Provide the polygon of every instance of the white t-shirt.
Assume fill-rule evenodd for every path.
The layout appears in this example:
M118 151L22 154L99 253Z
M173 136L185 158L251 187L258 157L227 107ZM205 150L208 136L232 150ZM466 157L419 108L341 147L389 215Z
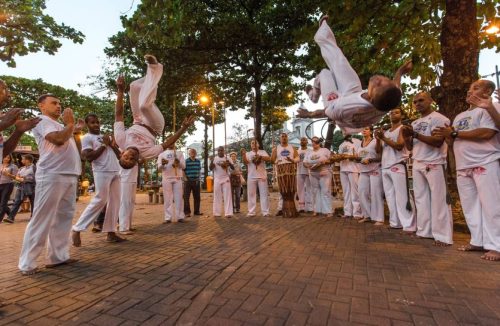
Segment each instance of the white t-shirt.
M267 174L265 166L265 162L263 160L257 165L254 163L252 161L256 154L254 151L251 151L246 153L246 157L249 162L247 166L248 170L248 179L267 179ZM265 150L258 150L257 154L262 157L269 157L269 156Z
M225 170L220 164L226 161L227 161L231 162L229 158L216 156L213 161L215 165L215 167L213 171L214 176L214 180L221 181L225 179L229 180L230 172L230 168L228 165Z
M361 143L358 150L358 154L360 158L365 159L374 159L378 158L378 155L376 151L376 140L372 139L370 143L364 147L362 145L362 141ZM381 164L379 163L381 162L371 162L373 163L365 164L359 164L360 172L363 173L371 172L380 169Z
M285 147L280 146L282 145L278 145L277 148L276 164L287 164L291 163L285 158L288 157L293 160L294 158L294 149L292 145L289 144Z
M330 151L325 148L320 148L316 151L313 149L309 150L307 154L304 159L304 162L310 164L314 165L319 163L323 163L329 160L330 156ZM323 175L327 175L330 170L330 165L322 165L316 169L310 169L309 174L314 176Z
M107 146L101 155L96 159L92 161L92 168L94 172L119 172L119 165L118 160L116 156L111 147ZM82 138L82 151L87 149L96 150L100 148L103 143L103 135L99 135L88 133Z
M356 138L352 138L352 142L348 141L344 141L339 147L338 153L341 154L354 155L358 153L358 150L361 144L360 140ZM354 161L348 159L340 161L340 171L345 172L353 172L358 173L360 168L359 169L359 164Z
M413 143L412 158L417 161L428 164L446 164L447 149L447 145L444 141L440 148L435 147L427 144L414 138ZM431 136L432 131L438 127L443 127L445 124L450 125L450 120L443 115L437 112L433 112L426 116L418 119L413 122L412 123L413 130L418 133L427 136Z
M11 163L7 166L2 165L4 164L0 164L0 184L14 183L14 179L9 176L2 174L5 172L14 175L16 175L18 171L18 169L16 165L12 163Z
M63 130L64 126L58 122L44 115L40 115L41 121L31 130L34 136L39 150L40 157L37 164L37 173L49 173L53 174L80 175L81 171L81 166L80 155L74 139L72 137L62 145L58 146L46 140L45 137L49 133Z
M129 169L124 169L120 167L120 181L123 183L137 183L138 174L139 166L137 163L133 168Z
M309 173L309 169L304 166L303 163L304 160L307 155L311 150L309 148L304 150L302 149L298 149L299 159L298 165L297 168L297 174L300 175L308 175Z
M114 134L116 142L121 149L125 150L130 147L136 147L139 151L141 157L146 160L156 158L163 150L162 145L155 145L155 138L147 128L136 124L133 125L126 130L123 121L114 122Z
M394 149L388 145L384 141L382 145L383 150L382 154L381 165L382 169L386 169L391 167L396 164L400 163L408 158L410 153L405 147L401 150ZM392 131L389 129L385 131L384 136L394 142L398 141L400 130L402 126L396 127L396 129Z
M0 131L0 157L4 158L3 157L3 153L4 141L3 135Z
M354 134L362 131L366 127L378 123L387 112L380 111L374 108L372 104L366 100L361 95L367 91L358 92L346 95L339 94L338 98L330 102L328 107L325 110L325 114L334 121L335 121L338 127L346 134Z
M181 179L183 176L183 171L185 168L185 161L183 153L180 151L176 151L169 149L167 149L158 156L157 163L157 167L162 171L162 175L164 179L170 179L174 178ZM174 161L176 156L179 161L179 165L175 169L173 166ZM164 165L162 163L162 159L168 160L168 163Z
M472 130L480 128L484 128L491 129L496 131L496 135L486 141L473 141L456 138L453 145L456 161L456 169L459 170L477 167L500 159L500 134L497 129L493 120L486 110L479 108L475 108L458 114L454 120L453 126L456 131L463 131ZM500 104L493 103L498 112L500 110Z

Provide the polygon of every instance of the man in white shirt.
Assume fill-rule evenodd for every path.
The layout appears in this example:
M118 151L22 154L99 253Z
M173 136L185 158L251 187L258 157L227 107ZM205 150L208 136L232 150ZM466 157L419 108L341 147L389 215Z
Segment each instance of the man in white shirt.
M154 102L156 98L157 86L163 71L163 66L151 55L146 55L145 58L148 65L146 76L131 83L130 88L130 102L134 120L133 125L126 130L124 124L123 102L125 87L125 82L123 76L118 77L117 82L117 99L115 109L115 114L114 133L115 139L122 152L119 162L123 169L128 169L132 168L138 163L139 157L146 160L155 158L162 152L175 143L180 136L194 123L195 116L190 116L185 119L178 131L171 136L167 138L165 142L159 145L155 145L156 137L163 133L164 125L164 118Z
M311 186L309 175L309 169L305 167L303 163L304 159L311 150L308 147L308 141L307 137L301 137L300 144L301 148L298 150L299 160L297 168L297 191L298 197L299 213L308 212L313 212L313 204Z
M77 180L81 172L80 153L76 142L79 137L73 137L83 126L83 120L76 123L71 108L66 108L62 114L63 125L56 121L61 117L61 106L58 98L49 94L44 94L38 100L38 106L42 112L40 123L32 130L39 149L40 157L37 165L34 213L26 228L18 266L23 275L30 275L37 272L37 259L48 241L47 252L48 268L56 267L74 262L69 253L71 224L75 209Z
M489 113L485 110L474 105L478 99L488 102L495 88L495 84L487 80L478 80L470 86L466 99L471 108L455 116L452 127L447 126L436 129L436 135L445 137L447 142L453 146L456 161L457 183L462 207L471 235L471 243L458 249L464 251L487 251L481 258L492 261L500 261L500 202L499 198L500 190L500 133ZM496 110L500 111L499 103L494 103Z
M413 187L415 198L417 225L416 235L423 238L433 238L435 246L450 246L453 242L453 223L450 198L446 187L446 168L447 146L442 136L438 136L431 134L435 129L450 124L450 119L432 109L433 100L428 92L419 92L413 99L413 107L420 113L421 117L413 122L411 126L402 126L402 131L406 149L412 151L413 165Z
M106 210L102 231L107 233L106 242L122 242L126 239L117 236L115 232L117 227L120 204L120 182L118 158L120 154L118 149L112 146L112 140L110 136L101 134L100 127L100 122L96 114L88 114L85 119L86 126L89 132L82 138L82 159L91 162L94 177L95 189L95 195L91 200L75 224L72 229L72 242L74 247L81 247L81 237L80 233L85 231L99 215L106 206Z
M209 167L212 172L213 170L214 182L213 213L214 217L221 217L222 202L224 205L224 214L226 218L231 218L233 213L232 197L230 179L230 173L229 168L233 169L233 165L229 159L225 155L225 151L223 145L217 148L217 156L211 158L210 166Z
M349 134L344 137L344 142L339 147L339 153L343 159L340 162L340 177L344 198L344 217L347 218L353 217L357 220L362 218L362 212L359 197L358 187L359 173L359 165L355 160L358 154L358 151L361 144L360 140L356 138L352 138Z
M172 145L158 156L157 163L158 170L162 171L162 185L164 197L164 223L171 223L174 213L178 223L184 223L185 216L183 209L184 205L183 198L183 169L185 169L185 160L182 152L175 150L175 145Z
M329 16L324 16L320 21L320 26L314 38L320 48L322 56L326 63L333 78L328 78L323 70L315 81L315 86L306 89L311 100L317 101L321 92L326 104L323 109L311 112L300 108L297 113L297 117L308 118L314 118L329 117L338 125L345 134L361 132L364 127L378 123L385 114L399 105L401 98L400 82L401 76L412 70L412 62L406 62L396 72L393 80L381 75L375 75L370 78L367 90L363 92L359 78L338 46L334 34L326 22ZM325 82L328 86L320 86Z
M267 173L265 165L265 162L269 162L271 159L265 150L259 150L259 143L255 140L251 140L251 151L246 153L245 149L241 149L242 158L247 167L248 174L247 179L248 207L248 212L247 217L252 217L256 215L257 187L259 192L261 209L261 214L265 217L270 216L269 209L269 197L268 190Z
M292 145L288 143L288 134L284 132L280 134L280 144L273 148L271 156L271 162L276 165L287 164L295 164L299 162L299 156L296 148ZM283 195L280 193L278 205L278 211L275 216L283 216ZM298 213L292 209L292 206L290 202L290 209L294 212L289 212L290 214L295 215ZM295 198L295 189L287 189L287 191L293 192L293 198ZM279 178L278 181L279 184Z
M376 150L378 154L382 154L381 166L382 170L383 187L390 214L389 222L391 228L397 229L402 228L405 233L412 235L416 230L416 223L409 191L408 173L406 163L410 153L405 149L403 136L401 131L402 123L402 112L400 108L390 111L391 128L384 132L381 128L375 132L376 144Z

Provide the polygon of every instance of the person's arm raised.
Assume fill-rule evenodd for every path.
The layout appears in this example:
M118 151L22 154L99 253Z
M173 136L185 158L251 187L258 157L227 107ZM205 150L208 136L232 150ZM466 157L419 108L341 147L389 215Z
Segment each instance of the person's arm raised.
M124 100L125 84L125 80L123 75L121 75L117 78L116 82L117 90L117 97L115 107L115 122L123 122L124 120Z
M175 144L175 143L186 130L193 124L196 119L196 116L192 115L191 115L186 118L183 121L181 126L173 135L168 137L165 142L161 144L162 147L164 151L165 150Z
M411 60L409 60L399 67L395 73L393 80L398 87L401 87L401 77L404 75L409 73L413 68L413 64Z
M63 130L59 131L55 131L48 133L45 137L46 140L53 144L57 146L61 146L65 144L72 136L73 138L73 133L75 129L75 121L72 109L66 108L62 114L62 119L65 126Z

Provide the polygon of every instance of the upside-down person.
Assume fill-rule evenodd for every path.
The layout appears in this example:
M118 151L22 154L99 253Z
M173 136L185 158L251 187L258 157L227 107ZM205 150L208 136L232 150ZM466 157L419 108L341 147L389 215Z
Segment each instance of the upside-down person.
M334 35L327 23L328 16L324 16L320 21L320 26L314 38L320 48L322 56L326 63L333 77L333 82L328 77L322 77L323 71L318 75L319 81L312 87L307 87L306 91L313 102L317 102L319 98L319 93L326 98L326 106L322 109L311 112L301 108L297 112L297 116L303 118L315 118L328 117L334 121L342 130L346 134L361 132L364 127L375 124L389 111L399 106L402 94L400 87L401 76L412 70L412 62L406 62L397 70L393 79L380 75L375 75L370 78L367 90L362 90L360 79L338 46ZM326 91L325 87L320 85L322 80L337 88Z
M162 152L175 143L180 136L194 123L195 116L190 116L185 119L178 131L166 139L166 141L158 145L155 144L156 137L162 134L164 127L164 119L160 111L154 102L156 98L158 83L162 75L163 67L153 55L146 55L145 58L148 65L146 76L134 81L130 85L130 101L133 117L133 125L126 130L124 124L123 100L125 89L125 81L123 76L118 77L117 82L117 100L115 108L115 115L114 134L116 142L122 151L119 163L125 169L133 168L138 163L139 157L146 160L156 158Z

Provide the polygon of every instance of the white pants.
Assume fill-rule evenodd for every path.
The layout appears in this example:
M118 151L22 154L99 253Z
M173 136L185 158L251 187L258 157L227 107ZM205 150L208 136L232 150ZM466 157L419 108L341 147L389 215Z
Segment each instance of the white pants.
M461 203L468 227L471 233L471 239L470 244L476 246L481 246L488 250L500 251L500 168L498 160L475 168L457 171L457 182Z
M321 175L317 173L311 173L309 177L312 191L314 211L318 213L329 214L333 213L332 212L331 182L332 177L330 172L326 171L328 173L322 172Z
M178 220L183 220L185 217L184 213L183 190L183 182L181 178L163 178L162 183L163 192L164 198L164 207L165 221L171 221L174 214Z
M323 22L314 37L315 42L319 45L322 56L325 62L332 74L339 94L346 95L362 91L360 79L345 57L342 51L338 46L334 34L326 22Z
M94 178L96 193L75 224L72 229L78 232L86 231L86 230L99 215L106 206L105 218L103 225L102 232L115 232L116 230L119 215L120 201L120 177L118 172L94 172Z
M382 170L383 187L390 214L389 222L391 227L403 227L403 231L416 231L416 224L414 210L413 206L411 211L407 209L407 204L408 200L406 180L405 169L402 164L397 164L389 168ZM411 197L410 200L410 205L411 204Z
M268 184L266 179L249 178L247 181L248 206L248 215L255 215L256 208L257 192L257 186L259 190L260 199L261 213L263 215L269 215L269 203Z
M358 184L359 173L354 172L340 171L340 178L343 191L344 199L344 215L349 216L353 216L358 217L362 215L361 209L359 201Z
M35 198L33 214L27 226L24 236L23 245L21 251L18 268L22 271L29 271L37 268L37 259L44 248L47 241L47 260L48 264L55 264L63 262L69 259L70 235L72 220L75 211L77 179L77 175L66 175L48 174L38 171L36 178Z
M121 232L130 230L132 223L132 218L135 205L136 191L137 183L133 182L120 182L121 192L120 202L119 217L119 229Z
M134 81L130 85L130 102L133 116L134 124L144 124L150 127L160 136L163 131L165 122L162 114L154 102L157 94L157 86L161 78L163 70L163 66L160 64L148 64L146 76Z
M384 222L384 215L383 192L382 177L381 170L380 169L373 171L360 173L359 182L359 195L362 212L363 217L370 217L372 221Z
M220 180L214 179L214 188L213 211L213 216L221 216L222 200L224 203L224 216L232 216L233 214L232 195L231 190L231 186L229 178L225 178Z
M416 209L417 229L416 234L421 237L429 238L433 238L438 241L449 244L453 244L453 221L452 217L451 206L446 203L446 189L445 176L443 168L444 165L436 164L427 164L414 161L413 166L413 188L414 192Z
M298 203L299 210L312 211L313 209L313 204L311 186L310 179L308 174L297 174L297 191L299 200Z

